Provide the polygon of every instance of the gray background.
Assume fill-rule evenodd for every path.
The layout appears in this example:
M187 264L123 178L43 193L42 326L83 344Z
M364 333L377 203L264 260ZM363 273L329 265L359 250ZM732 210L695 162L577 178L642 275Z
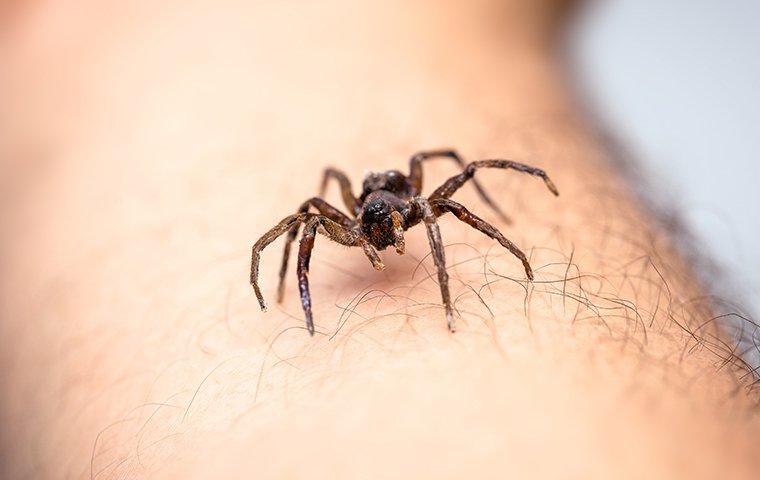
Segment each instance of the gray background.
M608 0L591 2L577 19L568 45L577 80L593 111L632 154L650 182L649 195L675 208L694 235L701 250L714 258L724 271L712 279L722 292L729 292L757 317L760 307L760 196L758 188L760 177L760 53L760 0L708 1Z

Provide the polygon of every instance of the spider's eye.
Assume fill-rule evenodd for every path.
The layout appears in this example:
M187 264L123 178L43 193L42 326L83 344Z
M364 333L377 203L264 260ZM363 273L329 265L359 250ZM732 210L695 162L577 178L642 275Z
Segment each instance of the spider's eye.
M385 202L381 200L376 200L371 202L370 202L365 206L362 219L366 222L371 223L376 223L387 217L390 213L390 209L389 205Z

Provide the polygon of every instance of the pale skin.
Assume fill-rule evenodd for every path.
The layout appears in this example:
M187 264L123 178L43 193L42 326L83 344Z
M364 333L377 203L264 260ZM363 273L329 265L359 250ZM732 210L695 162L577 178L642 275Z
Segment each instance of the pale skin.
M128 6L99 2L74 8L53 2L14 7L6 16L2 49L8 73L0 81L3 238L0 287L1 478L691 478L756 478L759 427L751 381L718 329L704 289L619 175L579 110L549 47L561 7L552 2L335 2L238 2ZM555 199L537 179L502 171L478 172L478 179L513 222L508 226L466 186L452 198L496 226L528 255L536 280L528 282L521 264L496 242L452 219L441 219L457 333L448 331L423 226L405 232L405 255L381 251L385 270L377 273L360 249L337 246L317 235L310 274L316 335L307 335L292 266L280 305L276 301L281 242L264 252L260 275L269 310L262 313L247 281L251 244L318 191L323 168L333 166L348 172L357 194L365 170L405 169L414 151L455 146L465 159L508 158L547 170L562 195ZM427 162L423 188L428 193L458 169L449 161ZM326 199L339 206L340 190L333 184Z

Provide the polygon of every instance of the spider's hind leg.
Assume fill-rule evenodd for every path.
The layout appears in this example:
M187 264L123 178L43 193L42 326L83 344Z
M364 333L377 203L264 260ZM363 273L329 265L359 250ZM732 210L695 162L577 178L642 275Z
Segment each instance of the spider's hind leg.
M353 216L357 216L360 212L361 206L361 202L356 198L352 192L351 182L346 174L340 170L333 168L326 168L323 173L323 177L320 186L319 196L324 197L326 192L327 184L330 179L337 181L340 187L342 199L347 209Z
M495 160L485 160L475 161L468 164L462 173L450 178L434 191L429 198L432 201L441 198L448 199L469 180L474 180L475 172L480 168L491 168L510 169L514 170L541 178L547 187L555 196L560 195L556 187L543 170L523 164L509 160L493 159Z
M422 163L427 160L435 158L448 158L452 160L463 170L465 171L466 165L462 157L455 150L443 149L418 152L410 158L410 166L409 181L412 186L415 195L420 195L422 191L422 182L423 178ZM486 203L500 218L504 222L508 224L511 223L511 219L507 216L499 206L488 194L482 186L477 180L473 179L472 183L484 203Z

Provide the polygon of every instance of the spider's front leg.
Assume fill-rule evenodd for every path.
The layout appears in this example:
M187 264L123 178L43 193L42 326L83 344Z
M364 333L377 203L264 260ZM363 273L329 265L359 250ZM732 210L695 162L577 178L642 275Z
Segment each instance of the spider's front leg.
M425 225L433 259L436 267L440 291L445 310L448 327L451 332L455 331L453 312L448 284L448 274L446 269L444 249L439 227L436 220L436 217L427 199L423 197L415 197L411 202L419 211L421 217Z
M325 216L311 213L299 213L287 217L267 232L254 244L252 251L250 281L262 310L266 312L266 304L258 282L260 258L263 250L278 237L303 223L309 224L315 221L317 226L323 227L320 231L333 241L349 246L360 246L365 254L376 269L381 270L384 266L375 249L359 234L331 220Z
M384 266L375 250L361 235L338 224L322 216L316 216L306 222L299 246L297 272L299 291L308 331L313 336L315 332L312 312L312 308L308 277L310 260L315 241L316 234L318 231L337 243L349 246L361 246L375 268L380 271Z
M313 208L326 217L348 228L354 224L353 220L321 198L314 197L302 203L298 210L298 213L304 213L308 212L310 208ZM279 280L277 294L277 302L281 303L284 297L285 277L287 272L291 246L297 235L300 224L296 224L291 227L288 233L283 250L283 255L279 275Z
M527 278L532 281L535 277L526 255L511 241L502 234L499 230L470 211L465 207L457 202L449 199L438 199L429 201L436 216L440 216L445 213L449 212L456 216L459 220L467 224L491 238L496 240L516 257L520 260L524 268Z
M309 218L314 214L304 213L299 214L291 215L285 218L256 241L252 248L251 262L250 281L262 311L267 311L266 302L260 289L258 282L259 268L261 253L266 247L282 234L294 228L298 229L298 226Z
M309 221L305 226L299 246L297 268L298 284L302 306L304 311L307 328L310 335L313 336L315 332L311 304L311 298L308 277L311 254L314 245L316 232L319 223L315 221Z

